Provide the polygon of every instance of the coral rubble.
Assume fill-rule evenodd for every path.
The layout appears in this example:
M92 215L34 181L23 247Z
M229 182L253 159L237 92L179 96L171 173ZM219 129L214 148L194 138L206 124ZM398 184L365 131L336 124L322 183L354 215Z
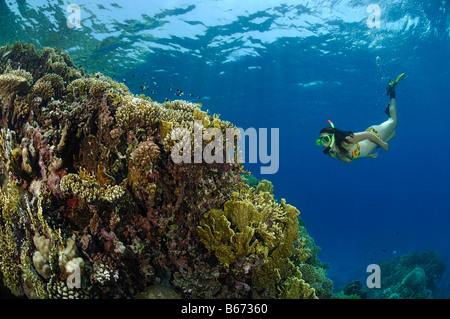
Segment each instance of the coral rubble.
M67 53L51 48L35 49L33 45L16 43L0 48L0 183L0 268L4 284L14 295L32 298L146 298L156 297L193 298L311 298L331 296L332 283L325 275L325 266L317 260L317 248L298 219L299 211L284 200L277 202L272 195L273 187L268 180L252 186L242 177L244 167L236 161L175 163L170 154L176 145L174 138L182 132L194 135L198 128L193 121L201 123L203 131L210 128L222 134L233 125L201 110L197 105L180 100L158 103L146 97L135 97L125 86L100 73L88 74L76 67ZM211 137L200 142L202 147L216 146L219 140Z

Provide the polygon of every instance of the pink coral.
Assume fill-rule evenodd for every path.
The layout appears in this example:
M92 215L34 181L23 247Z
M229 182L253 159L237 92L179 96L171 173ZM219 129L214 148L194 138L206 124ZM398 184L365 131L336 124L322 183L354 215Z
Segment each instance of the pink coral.
M160 153L159 147L151 140L146 140L148 141L141 142L131 155L132 163L138 169L144 174L151 173L152 167L153 169L154 164L158 158Z

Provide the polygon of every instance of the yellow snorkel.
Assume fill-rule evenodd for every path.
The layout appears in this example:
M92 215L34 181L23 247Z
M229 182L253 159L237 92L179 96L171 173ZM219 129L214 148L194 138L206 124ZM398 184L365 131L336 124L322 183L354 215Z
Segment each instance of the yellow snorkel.
M324 154L328 154L334 145L335 141L335 135L333 132L331 139L332 139L330 145L324 150ZM334 124L330 121L332 120L328 120L328 122L334 130Z

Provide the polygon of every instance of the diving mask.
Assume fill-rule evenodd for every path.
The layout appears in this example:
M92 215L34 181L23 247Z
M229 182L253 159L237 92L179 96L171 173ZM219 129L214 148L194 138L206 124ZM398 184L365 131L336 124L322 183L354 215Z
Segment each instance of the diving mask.
M323 146L322 145L330 143L332 140L332 138L333 134L329 134L331 135L324 135L319 138L316 140L316 144L319 146Z
M319 146L322 146L323 144L330 143L328 147L327 146L323 152L326 155L330 152L333 146L334 146L335 138L334 134L329 134L331 135L325 135L316 140L316 144ZM328 122L334 130L334 125L329 119Z

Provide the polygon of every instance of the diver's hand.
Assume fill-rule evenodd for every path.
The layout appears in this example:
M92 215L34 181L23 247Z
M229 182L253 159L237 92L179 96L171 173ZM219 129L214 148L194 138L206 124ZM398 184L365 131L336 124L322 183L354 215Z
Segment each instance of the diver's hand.
M374 159L378 157L378 152L375 152L375 153L367 155L367 157L372 158Z
M388 151L389 150L389 146L387 142L386 144L385 141L382 146L382 147L384 151Z

